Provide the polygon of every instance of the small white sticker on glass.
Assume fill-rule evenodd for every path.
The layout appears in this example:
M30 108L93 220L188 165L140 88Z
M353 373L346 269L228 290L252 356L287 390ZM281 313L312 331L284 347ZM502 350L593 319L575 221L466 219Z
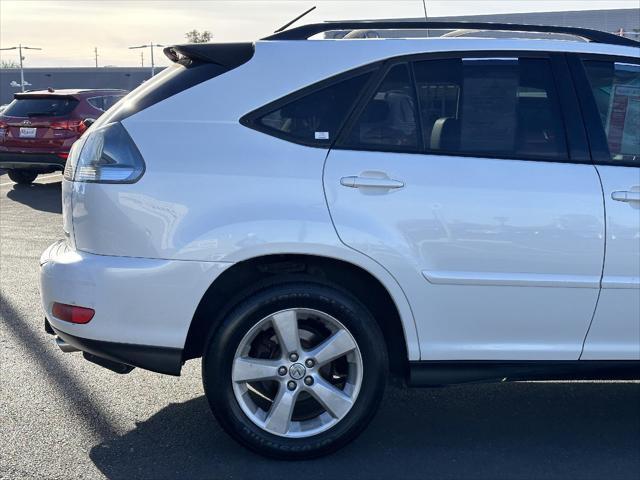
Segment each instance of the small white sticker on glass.
M329 139L329 132L324 132L316 131L315 134L315 139L320 140L325 140Z

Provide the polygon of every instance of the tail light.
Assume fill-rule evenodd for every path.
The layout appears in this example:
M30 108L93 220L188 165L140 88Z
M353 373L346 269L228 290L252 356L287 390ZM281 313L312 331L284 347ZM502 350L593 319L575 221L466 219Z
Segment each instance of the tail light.
M3 137L7 136L8 128L8 124L5 122L0 122L0 138L5 138Z
M52 122L49 127L54 130L67 130L75 132L82 133L87 129L86 125L84 124L82 120L63 120L65 121Z
M64 176L67 180L79 182L108 183L134 183L140 179L145 169L145 164L142 156L126 130L118 121L90 131L73 144L65 167Z

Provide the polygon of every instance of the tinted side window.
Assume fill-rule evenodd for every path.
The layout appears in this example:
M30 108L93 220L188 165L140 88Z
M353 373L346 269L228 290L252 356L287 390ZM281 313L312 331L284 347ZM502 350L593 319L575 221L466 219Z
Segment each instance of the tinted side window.
M104 109L107 110L117 103L120 100L125 96L123 95L110 95L112 96L108 96L104 97Z
M493 59L469 58L417 61L414 66L426 151L439 153L522 158L567 159L564 128L549 61L545 59L523 58L499 58Z
M345 143L345 147L356 148L376 148L398 150L416 150L418 146L417 113L415 94L407 64L399 64L390 69L386 76L362 112L351 130Z
M313 92L289 102L259 117L256 122L258 128L268 133L290 140L308 144L323 145L329 145L333 140L347 115L369 77L369 72L339 82Z
M584 61L585 67L599 112L602 125L605 131L612 161L634 161L640 163L640 66L608 61Z
M94 97L87 99L87 102L95 108L105 111L112 107L112 106L125 96L123 95L108 95L106 96L102 96Z
M87 99L87 102L93 107L103 111L106 110L104 103L105 97L100 96L98 97L94 97Z

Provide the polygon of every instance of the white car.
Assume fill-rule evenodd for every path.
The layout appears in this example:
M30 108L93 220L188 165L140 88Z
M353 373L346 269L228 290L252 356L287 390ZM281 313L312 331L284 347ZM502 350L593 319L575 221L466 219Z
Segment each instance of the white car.
M363 28L360 22L308 24L253 43L184 45L165 49L174 65L137 89L99 119L71 149L62 188L65 239L51 246L41 258L41 290L47 328L64 351L82 350L87 359L123 374L136 367L178 376L185 361L202 356L204 389L220 425L242 444L266 455L288 459L326 454L354 439L374 415L388 378L398 378L413 387L479 381L566 378L637 378L640 371L640 43L602 32L554 27L478 24L370 22L367 29L431 28L539 31L579 35L583 39L464 38L308 40L326 30Z

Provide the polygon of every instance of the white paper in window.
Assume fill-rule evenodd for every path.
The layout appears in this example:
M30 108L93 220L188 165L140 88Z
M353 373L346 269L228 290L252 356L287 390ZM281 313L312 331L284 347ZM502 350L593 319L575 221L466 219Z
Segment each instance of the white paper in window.
M480 68L466 69L463 85L463 100L461 120L461 147L462 151L493 152L510 152L514 150L517 125L517 92L519 81L516 69L502 67Z

